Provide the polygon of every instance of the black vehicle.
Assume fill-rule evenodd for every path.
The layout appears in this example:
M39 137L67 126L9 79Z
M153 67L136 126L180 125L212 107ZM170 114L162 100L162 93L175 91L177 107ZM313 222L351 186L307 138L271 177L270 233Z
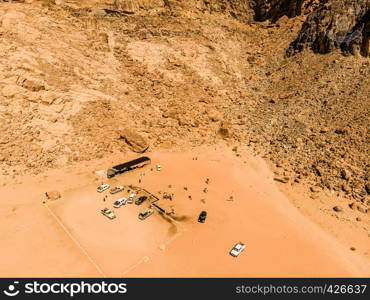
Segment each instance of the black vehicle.
M203 223L205 222L207 216L207 212L206 211L202 211L199 216L198 221L198 222Z
M136 205L140 205L149 198L145 196L142 196L138 198L135 202Z
M136 159L113 167L107 171L107 178L111 178L118 174L124 173L135 169L143 167L151 163L151 161L149 157L144 156Z

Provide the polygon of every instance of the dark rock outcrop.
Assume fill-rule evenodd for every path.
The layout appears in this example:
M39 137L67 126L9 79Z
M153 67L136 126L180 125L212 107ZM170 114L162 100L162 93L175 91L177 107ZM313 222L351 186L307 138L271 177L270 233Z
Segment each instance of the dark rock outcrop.
M255 13L255 21L262 21L269 20L274 23L283 16L287 16L291 18L298 16L304 13L308 15L297 37L291 44L287 51L287 56L291 56L307 48L311 48L314 52L323 54L332 52L336 49L341 49L345 55L359 55L370 56L370 0L350 0L346 1L338 0L323 0L319 1L313 0L255 0L252 5Z
M360 0L344 1L334 0L332 1L323 1L326 3L321 3L318 8L309 14L299 33L298 37L291 44L287 52L287 56L291 56L307 48L311 48L314 52L323 54L331 52L336 49L341 49L345 55L351 54L355 55L360 54L364 56L369 56L370 49L369 45L370 33L370 0Z
M273 22L277 21L280 18L285 15L291 18L300 15L302 10L302 6L305 0L255 0L253 6L255 13L255 21L261 21L270 20Z

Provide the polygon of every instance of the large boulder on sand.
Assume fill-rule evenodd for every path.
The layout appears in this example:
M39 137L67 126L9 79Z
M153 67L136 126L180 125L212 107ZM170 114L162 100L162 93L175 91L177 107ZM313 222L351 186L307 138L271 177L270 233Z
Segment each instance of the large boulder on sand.
M119 134L121 139L125 140L125 141L132 151L138 153L142 153L146 151L148 149L149 145L146 139L137 132L134 130L127 128L123 128L125 129L120 130Z

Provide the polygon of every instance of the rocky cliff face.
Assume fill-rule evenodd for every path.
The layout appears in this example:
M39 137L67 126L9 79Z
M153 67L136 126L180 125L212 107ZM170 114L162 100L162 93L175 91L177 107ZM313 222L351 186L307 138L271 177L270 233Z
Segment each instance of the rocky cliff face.
M187 149L194 146L215 144L224 139L229 143L248 145L276 166L275 173L280 182L309 183L315 187L311 191L326 190L370 206L370 192L368 162L368 114L370 87L368 83L370 60L343 56L335 48L354 50L358 44L363 54L368 49L369 25L368 2L357 0L335 7L332 1L285 1L257 1L253 7L260 20L277 20L282 14L294 18L282 20L277 25L267 26L261 23L247 24L254 12L249 8L251 1L225 0L157 0L111 0L34 0L6 2L0 0L0 133L0 183L16 175L42 172L47 169L63 167L74 162L100 158L110 153L162 148ZM290 47L291 55L308 47L328 55L316 55L311 51L284 59L286 49L296 39ZM349 34L354 32L360 33L356 40ZM301 30L300 23L308 16ZM355 9L352 15L345 9ZM120 129L123 120L126 128Z
M299 34L295 41L293 41L287 52L288 57L307 48L311 48L315 53L328 53L339 48L346 54L361 54L364 56L368 56L370 52L369 46L370 32L370 1L366 0L356 0L352 1L326 1L310 14L303 25Z
M369 56L370 50L370 0L352 0L348 1L334 0L311 1L299 0L256 0L253 6L255 13L255 20L260 21L270 20L274 23L283 16L287 16L291 18L298 16L304 13L308 15L297 37L291 44L286 55L291 56L307 48L311 48L316 53L328 53L340 48L345 54Z
M195 0L191 1L175 0L92 0L88 0L83 3L89 7L94 7L114 11L118 11L130 14L138 14L142 13L146 14L150 10L150 14L163 13L170 14L176 16L188 16L201 13L210 13L212 14L221 13L225 16L228 16L244 22L248 22L252 19L252 15L250 7L250 1L230 0Z
M305 0L256 0L253 6L255 11L255 20L260 21L264 21L269 19L275 22L281 17L285 15L291 18L297 16L301 14L302 6Z
M120 10L122 11L135 13L141 9L150 9L161 8L165 7L167 1L159 0L113 0L109 1L105 1L103 2L114 9Z

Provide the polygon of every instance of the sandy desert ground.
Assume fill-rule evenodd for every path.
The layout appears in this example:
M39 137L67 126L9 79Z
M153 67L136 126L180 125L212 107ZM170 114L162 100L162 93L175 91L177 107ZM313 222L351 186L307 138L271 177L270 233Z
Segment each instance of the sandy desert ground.
M0 192L2 196L0 236L2 246L0 252L4 260L0 267L0 276L39 276L138 277L205 276L209 277L280 276L370 276L370 266L368 256L351 250L299 211L279 188L272 173L262 159L241 150L238 155L228 147L220 145L216 147L202 147L189 152L177 152L159 151L147 154L152 158L152 165L107 180L100 170L105 170L113 165L137 157L133 155L113 155L107 159L77 164L72 167L22 179L1 188ZM175 213L169 217L163 217L156 212L143 222L138 219L138 213L146 209L148 204L137 205L133 204L113 209L118 217L112 221L100 214L100 209L106 207L111 208L114 200L125 195L125 191L113 196L106 192L99 195L96 189L103 181L112 185L133 185L145 188L161 198L158 204L168 211L173 209ZM228 254L236 242L243 242L248 246L237 259ZM45 191L58 190L62 198L53 201L46 199ZM196 221L201 210L205 210L209 213L206 222L202 224ZM162 198L164 193L173 194L172 200ZM163 167L161 171L156 170L157 163ZM362 246L366 249L366 238ZM104 195L109 195L104 203Z
M369 167L370 65L370 2L366 0L341 1L337 0L195 0L0 0L0 253L2 257L0 276L93 276L156 276L230 276L370 276L370 171ZM146 189L160 198L159 205L174 214L165 216L156 213L143 222L137 217L148 205L128 205L114 210L118 218L110 221L99 212L105 207L112 208L113 201L127 192L111 196L106 192L100 195L95 189L104 182L114 185L135 185ZM139 156L144 153L152 158L152 166L106 180L105 171L112 166ZM248 246L238 258L230 257L229 251L236 242L244 242ZM198 214L204 209L209 213L204 225L197 222ZM47 199L45 192L56 191L62 195L58 200Z

